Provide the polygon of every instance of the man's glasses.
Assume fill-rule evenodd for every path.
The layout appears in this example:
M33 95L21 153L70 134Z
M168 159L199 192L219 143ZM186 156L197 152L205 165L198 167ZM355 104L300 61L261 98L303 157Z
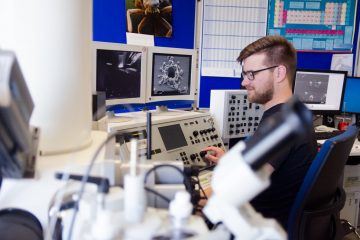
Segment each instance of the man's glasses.
M259 73L259 72L271 69L278 67L278 65L276 66L274 66L258 70L252 71L242 71L241 75L242 75L243 80L244 79L246 75L247 79L252 81L253 79L254 81L255 75L255 74Z

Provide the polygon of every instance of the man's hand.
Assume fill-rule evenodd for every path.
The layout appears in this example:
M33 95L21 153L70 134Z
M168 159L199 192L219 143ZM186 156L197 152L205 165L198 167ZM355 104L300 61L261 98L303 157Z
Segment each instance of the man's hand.
M201 150L204 151L208 152L207 153L204 158L215 163L217 163L219 160L225 153L221 148L210 146L212 147L208 147Z

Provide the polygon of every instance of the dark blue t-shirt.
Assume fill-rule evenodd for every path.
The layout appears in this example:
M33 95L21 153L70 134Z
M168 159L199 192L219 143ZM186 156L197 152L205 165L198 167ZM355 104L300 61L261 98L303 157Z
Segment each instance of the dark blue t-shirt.
M271 183L268 189L265 190L252 200L251 203L255 209L267 218L274 218L286 229L287 222L290 210L308 169L317 152L317 146L314 134L313 128L312 131L309 135L310 137L306 139L300 139L296 141L289 147L283 150L283 152L279 158L267 162L275 169L271 176ZM264 124L264 120L270 116L274 116L280 112L283 104L278 104L265 111L262 118L258 130Z

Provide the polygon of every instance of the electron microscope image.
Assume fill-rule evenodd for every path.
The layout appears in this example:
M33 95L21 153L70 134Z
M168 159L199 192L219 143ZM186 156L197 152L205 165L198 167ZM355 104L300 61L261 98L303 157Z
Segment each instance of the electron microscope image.
M309 104L322 104L326 103L327 91L329 79L329 75L313 74L307 74L297 73L296 77L296 81L295 83L296 85L295 90L296 88L295 94L299 97L302 102Z

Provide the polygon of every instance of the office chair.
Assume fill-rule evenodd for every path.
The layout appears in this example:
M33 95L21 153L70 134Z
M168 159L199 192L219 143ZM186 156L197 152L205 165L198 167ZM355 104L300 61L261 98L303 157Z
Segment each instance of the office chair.
M325 141L310 167L298 192L291 210L288 221L287 230L289 240L320 240L341 239L343 236L343 231L339 217L340 211L345 204L346 196L342 186L342 181L344 168L354 142L359 130L355 125L351 125L345 132L335 137L329 139Z

